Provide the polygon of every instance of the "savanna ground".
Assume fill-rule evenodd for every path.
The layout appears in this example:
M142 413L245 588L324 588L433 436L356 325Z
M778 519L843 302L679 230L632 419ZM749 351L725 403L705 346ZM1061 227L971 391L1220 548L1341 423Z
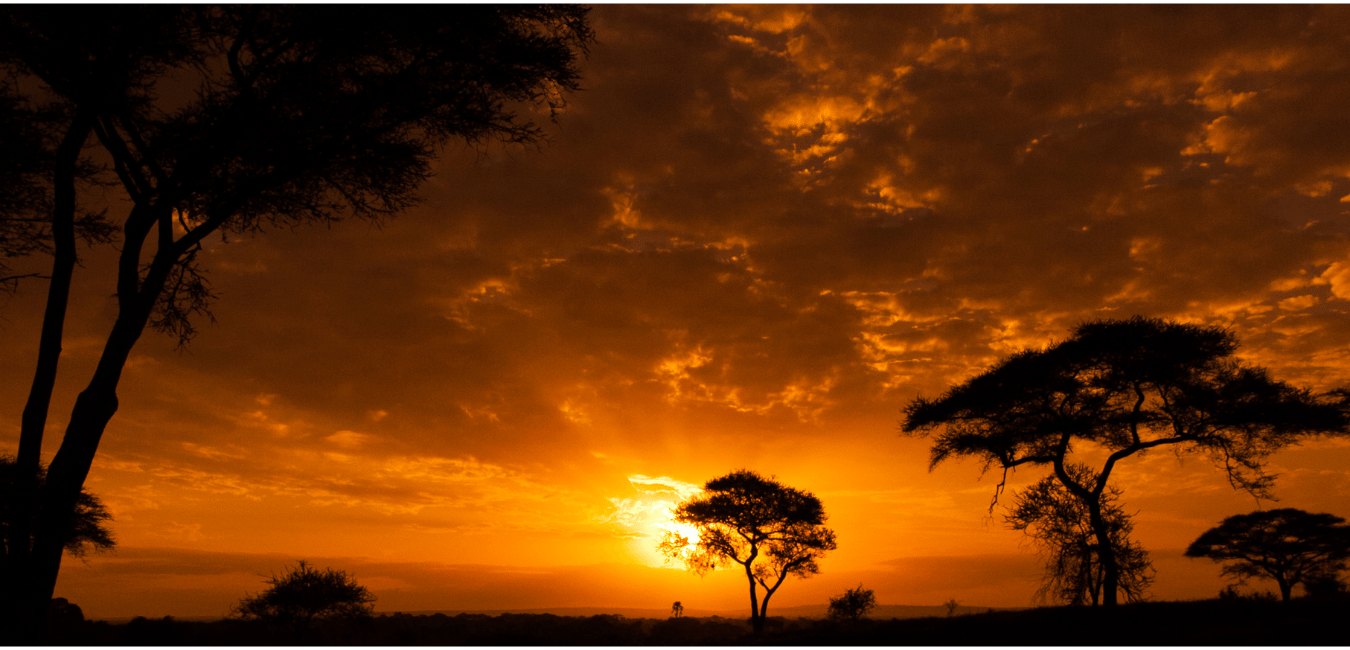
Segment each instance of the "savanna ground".
M1298 599L1288 603L1248 599L1137 603L1115 607L1049 607L951 616L838 623L824 620L771 618L764 635L752 635L747 621L717 617L654 619L603 615L580 617L540 614L378 615L365 620L317 622L298 641L293 631L256 621L226 620L203 622L137 618L123 625L91 620L62 626L49 641L63 645L691 645L893 645L952 646L987 645L1224 645L1231 646L1350 645L1350 598Z

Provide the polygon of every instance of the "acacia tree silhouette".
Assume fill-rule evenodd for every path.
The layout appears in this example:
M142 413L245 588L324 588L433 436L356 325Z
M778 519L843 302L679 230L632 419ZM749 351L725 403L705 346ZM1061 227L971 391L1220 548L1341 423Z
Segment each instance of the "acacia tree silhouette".
M1012 509L1004 518L1013 529L1025 531L1041 547L1045 557L1045 574L1038 598L1061 601L1072 605L1099 604L1105 573L1087 508L1050 475L1036 484L1017 494ZM1106 524L1119 571L1117 586L1128 602L1143 600L1154 573L1147 551L1128 537L1134 526L1129 515L1116 503L1121 493L1116 487L1109 487L1099 496L1102 518ZM1079 484L1090 484L1096 480L1092 469L1083 464L1070 464L1065 469Z
M1226 471L1230 484L1266 498L1273 478L1264 472L1264 461L1271 453L1312 434L1346 431L1345 392L1320 397L1271 378L1264 369L1235 360L1236 339L1226 330L1136 317L1127 320L1098 320L1079 325L1071 338L1042 350L1027 350L1010 356L979 375L953 387L938 399L916 398L905 407L904 433L921 437L939 431L932 446L930 470L946 459L973 456L1003 470L1003 479L995 489L994 508L1010 471L1022 465L1050 465L1058 482L1086 507L1103 571L1102 603L1116 605L1120 571L1101 499L1114 466L1123 459L1159 446L1174 445L1179 452L1203 453ZM1070 453L1082 446L1103 450L1109 455L1090 481L1081 482L1069 473Z
M1298 509L1284 508L1231 516L1205 532L1186 549L1185 556L1195 558L1206 558L1225 563L1222 574L1236 578L1240 585L1249 577L1265 577L1277 581L1283 601L1289 602L1293 586L1337 579L1338 574L1346 569L1346 562L1350 557L1350 528L1341 517L1323 513L1314 514Z
M817 559L836 547L834 532L823 525L827 518L820 500L810 493L792 488L748 470L740 470L706 482L703 495L693 497L676 508L674 520L697 528L699 538L695 544L673 532L668 532L656 548L670 561L678 560L700 575L734 563L742 566L748 581L752 627L755 633L762 632L770 598L789 575L805 578L820 572ZM764 589L762 601L758 598L757 587Z
M195 333L193 317L209 317L210 289L197 258L206 236L254 234L268 227L388 217L417 201L415 190L429 175L437 147L451 140L538 143L543 131L510 110L508 104L544 106L556 112L579 83L576 61L593 39L584 8L573 6L217 6L97 6L72 12L58 6L9 6L0 9L0 64L17 83L6 85L8 130L31 135L40 159L44 142L54 143L45 194L31 195L33 175L0 175L7 184L0 196L31 196L13 204L43 210L42 197L50 195L49 224L35 234L52 238L53 266L34 379L21 423L15 500L17 526L0 572L4 584L0 623L20 642L34 642L60 567L62 524L73 510L106 426L118 408L116 389L129 353L147 326L187 342ZM117 316L93 375L79 395L42 491L35 484L41 445L58 364L81 209L80 173L103 159L132 207L118 222ZM16 153L6 146L0 170L13 169ZM98 156L84 154L91 134L101 150Z

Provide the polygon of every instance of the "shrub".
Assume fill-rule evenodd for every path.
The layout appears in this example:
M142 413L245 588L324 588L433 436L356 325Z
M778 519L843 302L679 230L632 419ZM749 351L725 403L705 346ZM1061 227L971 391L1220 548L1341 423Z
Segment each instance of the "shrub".
M855 589L850 589L840 596L830 598L827 619L834 621L856 621L861 619L877 605L873 590L865 589L860 585Z

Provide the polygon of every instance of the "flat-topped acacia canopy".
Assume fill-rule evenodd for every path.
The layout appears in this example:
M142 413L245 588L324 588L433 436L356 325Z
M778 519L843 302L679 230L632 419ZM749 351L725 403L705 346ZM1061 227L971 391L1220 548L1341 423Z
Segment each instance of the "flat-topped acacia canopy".
M1103 603L1116 603L1117 572L1099 501L1116 462L1161 445L1178 445L1179 451L1203 454L1223 468L1231 484L1259 496L1268 496L1273 477L1264 471L1264 463L1272 453L1307 436L1345 432L1347 399L1342 391L1320 396L1272 378L1267 371L1236 359L1237 339L1225 329L1137 317L1124 320L1097 320L1078 325L1070 338L1043 349L1018 352L934 399L918 397L906 406L902 429L907 435L934 436L930 468L952 458L975 457L1006 473L1021 465L1050 465L1061 484L1089 508L1107 572ZM1077 482L1065 468L1076 448L1093 444L1109 453L1094 481Z

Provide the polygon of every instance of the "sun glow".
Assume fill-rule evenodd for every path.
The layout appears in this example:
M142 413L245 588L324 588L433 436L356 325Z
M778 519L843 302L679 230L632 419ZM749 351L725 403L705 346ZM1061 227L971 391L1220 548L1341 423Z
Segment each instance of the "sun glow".
M614 510L604 519L620 528L618 533L628 539L628 551L634 560L653 567L672 566L657 550L657 545L669 531L687 540L691 545L698 541L697 528L674 521L674 511L678 504L701 491L699 486L666 477L649 477L642 475L631 475L627 478L637 494L626 498L609 498Z

